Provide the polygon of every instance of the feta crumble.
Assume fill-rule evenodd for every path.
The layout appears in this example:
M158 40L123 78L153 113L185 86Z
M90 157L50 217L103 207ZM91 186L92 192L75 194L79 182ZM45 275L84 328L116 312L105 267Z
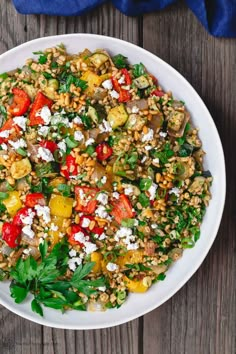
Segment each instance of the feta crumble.
M119 266L117 264L109 262L106 266L107 270L111 272L113 272L119 269Z
M133 106L131 112L134 113L138 113L139 112L139 108L137 106Z
M1 145L2 150L6 151L8 148L7 149L7 144L3 143Z
M48 125L50 123L51 119L51 112L48 106L44 106L43 108L36 113L36 117L41 117L43 120L45 125Z
M101 133L106 132L111 132L112 130L112 129L108 121L104 120L103 120L101 125L100 123L98 127Z
M167 133L165 132L160 131L159 134L159 136L165 138L167 135Z
M38 217L42 216L43 219L45 223L49 223L51 219L50 214L50 208L47 206L35 205L35 207L34 207L36 211Z
M60 141L57 145L60 150L64 152L66 152L66 147L67 149L65 141Z
M160 161L159 158L155 158L151 161L155 164L159 164Z
M78 265L80 265L82 262L81 258L77 257L74 257L68 260L68 265L70 270L75 271Z
M40 146L38 149L38 152L37 157L42 159L42 160L47 162L54 161L54 159L53 155L49 149L45 148Z
M47 126L40 126L38 130L38 134L44 136L42 137L46 137L48 134L50 128Z
M35 216L35 212L30 208L29 210L28 208L28 214L26 216L22 215L20 217L21 220L24 225L31 225L33 224L33 220Z
M158 185L154 183L153 182L151 186L148 190L148 191L150 194L150 200L154 200L156 195L156 190L157 192Z
M173 187L170 191L169 189L169 194L173 194L177 196L178 198L180 195L180 189L176 187Z
M145 150L148 151L152 149L152 146L148 145L146 147L145 145Z
M93 138L89 138L85 143L86 146L92 145L95 141Z
M104 219L108 217L108 214L105 207L101 205L101 206L98 207L95 211L96 216L97 216Z
M103 185L104 184L107 182L107 177L105 176L103 176L100 181Z
M143 156L142 161L141 159L141 163L143 163L147 160L147 156Z
M52 223L50 227L51 230L54 231L58 231L59 227L58 229L58 226L53 223Z
M123 74L118 81L119 84L121 84L125 83L125 77Z
M27 118L23 116L16 116L18 117L14 117L13 120L16 125L18 125L24 132L26 129L26 124Z
M82 132L80 131L75 131L74 135L74 139L77 141L82 141L84 138L84 136Z
M24 139L20 138L19 140L15 141L13 141L9 140L9 144L16 150L19 148L23 148L28 146L27 145Z
M119 193L117 192L113 192L112 194L113 198L118 199L119 199Z
M80 117L78 116L76 116L73 120L74 123L79 125L83 124L83 123Z
M131 187L126 187L124 190L124 194L127 195L129 195L133 193L133 188Z
M145 142L153 140L154 136L154 132L152 128L151 130L149 127L147 134L144 134L142 137L142 142Z
M88 227L90 224L90 219L88 218L83 218L83 220L81 226L84 228Z
M108 195L106 193L102 192L100 193L99 193L96 199L102 204L105 205L109 204L108 203Z
M77 252L73 249L72 248L69 252L69 255L71 258L76 256Z
M11 130L5 130L0 132L0 137L3 138L8 138L11 133Z
M31 225L26 225L22 228L22 232L27 236L32 239L33 237L34 239L35 234L33 230L31 229Z
M118 99L119 97L119 93L117 91L113 90L109 92L110 96L113 98Z
M111 79L109 79L104 81L103 82L102 84L103 88L104 88L108 90L112 90L113 87Z

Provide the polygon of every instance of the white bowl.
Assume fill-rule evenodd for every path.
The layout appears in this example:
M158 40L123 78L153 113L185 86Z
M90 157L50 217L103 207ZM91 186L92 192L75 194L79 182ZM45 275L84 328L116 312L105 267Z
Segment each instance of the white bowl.
M1 55L0 60L0 72L8 71L22 66L27 58L32 57L32 52L42 50L63 43L69 52L74 53L81 51L85 48L92 50L103 47L113 54L121 53L129 58L130 63L144 63L150 72L156 76L165 90L171 90L175 98L184 100L195 125L200 128L200 137L203 143L203 147L206 152L205 163L205 169L210 170L214 178L211 190L212 194L212 199L206 213L201 229L201 236L193 249L185 250L182 258L168 269L166 280L155 284L146 294L130 294L125 304L118 309L108 310L104 312L89 312L69 311L63 314L56 310L45 308L43 318L32 312L29 299L18 306L10 296L8 282L0 283L0 303L10 310L19 315L40 324L58 328L73 329L90 329L110 327L124 323L145 314L161 305L177 292L190 278L200 266L207 254L216 236L220 223L224 206L226 185L224 156L220 139L212 118L204 103L190 84L175 69L153 54L137 46L121 40L109 37L89 34L70 34L41 38L23 44Z

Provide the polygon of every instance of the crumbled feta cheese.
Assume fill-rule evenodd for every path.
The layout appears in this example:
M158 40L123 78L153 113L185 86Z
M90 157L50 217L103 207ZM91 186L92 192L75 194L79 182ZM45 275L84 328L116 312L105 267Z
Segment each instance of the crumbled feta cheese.
M85 237L84 233L83 232L79 232L74 235L74 240L79 242L83 244L85 253L88 254L92 253L92 252L96 251L97 247L96 244L94 244L88 241L88 237Z
M84 249L86 254L90 254L96 251L97 249L97 248L96 244L94 244L90 242L85 242L85 247Z
M61 111L62 112L56 112L51 118L51 125L54 125L55 127L55 129L57 129L57 125L60 123L62 123L67 126L69 125L69 119L63 116L63 113L66 113Z
M155 158L151 161L155 164L159 164L160 161L159 158Z
M5 130L0 132L0 137L3 138L8 138L11 133L11 130Z
M69 128L73 128L73 122L69 122Z
M136 238L133 234L132 236L132 229L125 227L121 227L116 233L114 238L115 238L116 241L119 241L120 238L122 238L122 241L125 243L128 250L134 250L139 248L138 244L134 242Z
M46 137L48 134L50 128L47 126L40 126L38 130L38 134L44 136L42 137Z
M165 132L160 131L159 133L160 137L161 137L165 138L167 135L167 133Z
M108 214L105 207L103 206L99 206L95 211L96 216L97 216L104 219L108 217Z
M112 194L113 198L118 199L119 199L119 193L117 192L113 192Z
M113 90L109 92L110 96L113 98L118 99L119 97L119 93L117 91Z
M5 151L7 150L7 145L4 143L2 143L1 146L2 150L6 150Z
M100 240L106 239L106 235L107 234L103 233L97 238Z
M47 162L54 161L54 159L53 155L49 149L45 148L40 146L38 149L38 152L37 157L42 159L43 160Z
M91 145L96 141L92 138L89 138L85 143L86 146Z
M154 200L155 198L158 185L154 183L153 182L151 186L148 190L148 191L150 194L150 200Z
M107 270L111 272L113 272L119 269L119 266L117 264L109 262L106 266Z
M139 112L139 108L137 106L133 106L131 112L134 113L138 113Z
M74 135L74 139L77 141L82 141L84 138L84 136L82 132L80 131L75 131Z
M118 81L119 84L121 84L125 83L125 77L123 74L120 79Z
M23 224L26 225L31 225L33 224L33 220L35 216L35 212L30 208L30 210L29 208L26 216L21 215L20 218Z
M105 176L103 176L100 181L103 185L104 184L107 182L107 177Z
M58 231L58 226L53 223L52 223L50 227L51 230L54 231Z
M76 116L73 120L74 123L79 125L83 124L83 123L80 117L78 116Z
M131 187L126 187L124 190L124 194L127 195L129 195L133 193L133 188Z
M50 123L51 119L51 112L48 106L44 106L43 108L36 113L36 117L41 117L43 120L45 125L48 125Z
M35 234L33 230L31 229L31 225L27 225L22 228L22 232L27 236L32 239L33 237L34 239Z
M180 195L180 189L176 187L172 188L170 191L169 189L169 194L173 194L177 196L178 198Z
M142 138L142 142L145 142L153 140L154 134L154 133L153 129L150 129L149 127L148 132L147 134L143 134Z
M65 141L60 141L57 145L60 150L64 152L66 152L66 147L67 149Z
M148 151L152 149L152 146L148 145L146 147L145 145L145 150Z
M96 288L100 291L105 292L106 288L106 286L103 286Z
M75 257L77 253L74 249L71 249L69 252L69 256L71 257Z
M23 254L27 255L30 254L30 249L24 249Z
M121 89L128 90L126 91L130 90L130 85L126 85L121 87L123 88Z
M109 204L108 203L108 195L106 193L102 192L100 193L99 193L96 199L102 204L105 205Z
M68 260L68 265L70 269L70 270L75 271L78 265L79 265L83 262L82 261L79 257L74 257Z
M24 139L20 138L20 139L14 142L14 141L9 140L9 144L16 150L19 148L23 148L28 146L27 145Z
M142 161L141 159L141 163L143 163L147 160L147 156L143 156Z
M114 239L116 240L114 241L119 241L119 239L127 236L131 236L132 234L132 229L130 228L125 227L121 227L116 233Z
M83 218L82 224L80 225L84 228L87 228L90 224L90 219L88 218Z
M47 206L35 205L35 207L34 207L36 211L38 217L42 216L43 219L45 223L49 223L51 219L50 214L50 208Z
M15 124L17 124L24 132L26 129L26 124L27 118L23 116L16 116L18 117L14 117L13 120Z
M135 250L139 248L138 244L136 243L128 243L127 246L127 250Z
M151 224L151 228L154 229L155 229L159 226L156 224Z
M103 82L102 84L103 88L104 88L108 90L112 90L113 87L111 79L109 79L104 81Z
M80 242L80 243L84 243L86 240L85 241L85 236L83 232L79 231L79 232L74 234L74 240Z
M112 129L108 121L104 120L103 119L102 124L98 124L100 125L98 126L101 133L106 132L111 132L112 130Z

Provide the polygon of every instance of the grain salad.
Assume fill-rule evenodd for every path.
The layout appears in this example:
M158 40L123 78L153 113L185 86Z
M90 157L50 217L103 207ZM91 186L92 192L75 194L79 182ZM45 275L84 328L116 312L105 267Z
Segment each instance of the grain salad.
M171 92L165 92L157 80L142 63L132 64L121 54L111 56L107 51L100 49L93 52L87 49L80 53L71 55L63 45L36 52L23 67L0 75L0 281L10 280L10 293L17 304L29 297L33 311L43 316L44 306L64 311L68 309L98 311L120 307L126 300L130 292L145 293L154 283L164 280L168 269L174 261L179 260L185 248L193 248L200 236L200 226L210 199L211 173L204 170L203 163L204 153L197 129L193 124L185 103L174 98Z

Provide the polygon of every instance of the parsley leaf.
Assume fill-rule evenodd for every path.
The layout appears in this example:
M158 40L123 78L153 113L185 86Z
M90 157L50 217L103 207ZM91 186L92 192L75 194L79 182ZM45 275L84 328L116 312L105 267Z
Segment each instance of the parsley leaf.
M43 311L41 306L39 302L35 299L33 299L31 303L31 307L32 311L40 315L41 316L43 316Z
M132 71L134 76L137 78L145 74L146 73L144 65L141 63L139 64L134 64L133 67L133 71Z
M127 68L128 67L127 58L128 57L126 57L121 54L118 54L113 57L112 56L112 60L115 66L119 69L123 68Z
M59 184L57 188L59 192L61 192L63 196L68 197L71 195L71 187L69 185L65 184Z
M82 80L71 74L67 75L69 76L62 77L64 78L61 81L60 87L59 89L59 93L64 93L69 91L70 89L70 85L73 84L77 87L80 87L83 92L88 86L87 82L84 80Z

